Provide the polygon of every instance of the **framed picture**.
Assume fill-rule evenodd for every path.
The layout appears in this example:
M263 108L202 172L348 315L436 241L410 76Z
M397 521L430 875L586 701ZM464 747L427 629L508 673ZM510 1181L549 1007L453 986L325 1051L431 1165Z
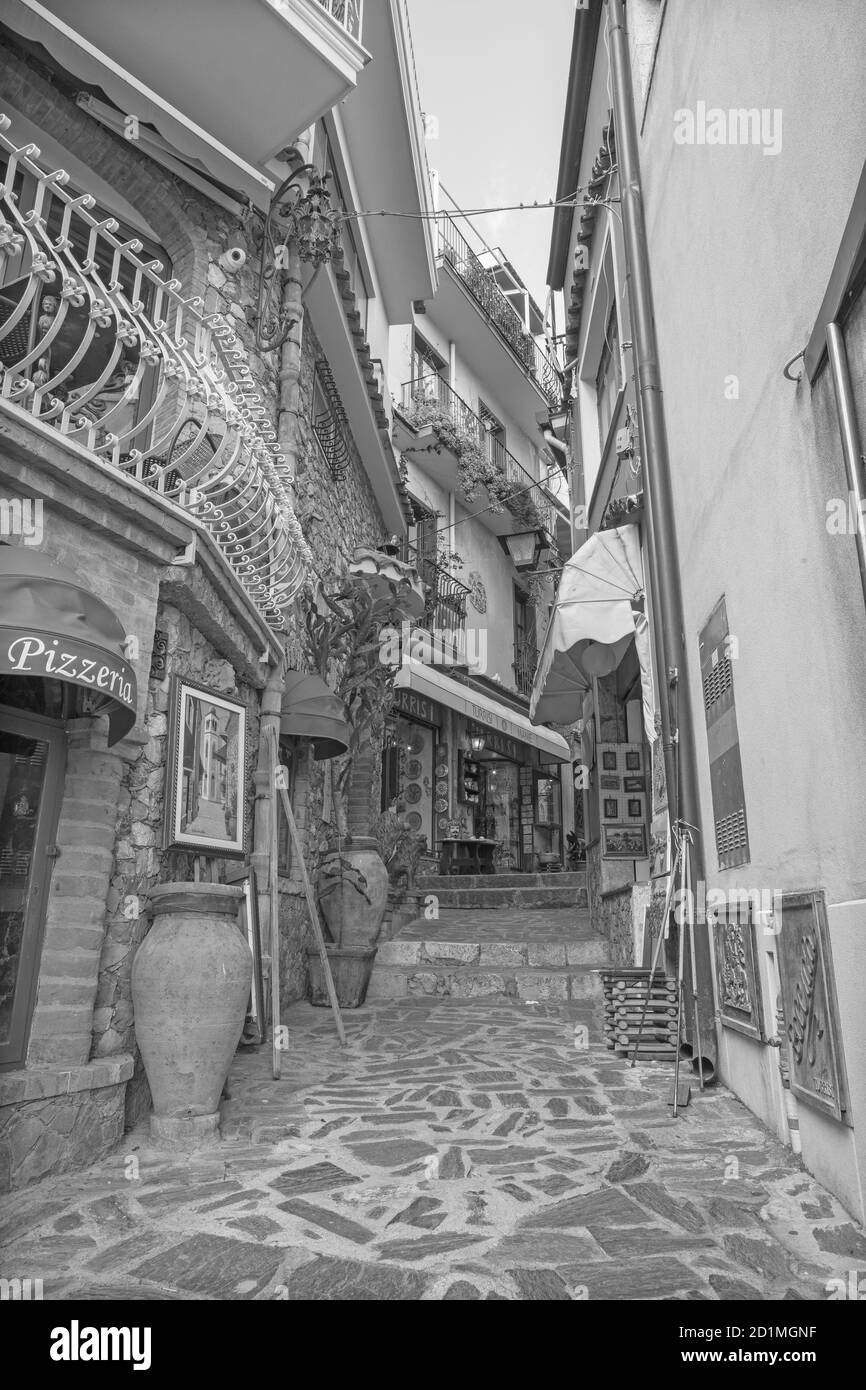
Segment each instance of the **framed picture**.
M603 825L601 829L602 837L602 855L607 858L638 859L647 858L646 826Z
M626 776L623 780L623 788L626 793L643 793L645 790L645 780L643 776Z
M164 848L207 855L242 858L245 854L246 788L246 708L241 702L216 694L188 679L174 676L169 722Z
M651 830L650 859L650 875L652 879L666 877L670 873L671 865L671 847L670 822L667 809L654 815L652 819Z
M620 780L619 776L603 775L600 778L600 786L602 790L613 790L618 791L620 786Z
M641 770L641 755L639 750L627 750L625 754L625 767L627 771L638 772Z
M643 814L642 802L640 798L628 798L628 816L631 818L640 818Z
M719 999L719 1013L723 1026L760 1041L765 1040L760 972L756 949L755 933L757 928L753 920L750 904L735 903L727 907L707 912L707 920L714 940Z
M617 755L615 750L602 750L602 770L614 773L617 769Z
M614 820L618 819L619 811L619 807L618 798L604 798L603 805L603 812L604 818Z

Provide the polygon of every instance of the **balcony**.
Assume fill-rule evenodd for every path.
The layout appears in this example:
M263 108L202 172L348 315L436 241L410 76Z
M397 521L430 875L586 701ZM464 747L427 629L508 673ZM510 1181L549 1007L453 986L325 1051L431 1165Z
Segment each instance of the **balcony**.
M515 641L515 659L513 666L516 687L519 693L528 699L531 695L539 654L536 643L527 641Z
M45 0L37 6L0 0L3 21L27 42L40 44L64 71L86 88L100 88L120 114L138 117L144 137L151 125L179 156L201 166L222 183L266 207L282 172L270 163L308 127L352 92L370 55L361 44L362 0L235 0L215 7L212 0L150 0L145 6L109 0Z
M414 433L438 427L440 443L424 447L445 450L459 459L459 452L468 441L484 454L493 466L493 477L508 485L495 490L502 498L498 512L487 510L481 515L484 522L499 535L517 528L543 527L553 539L556 534L555 504L544 492L541 486L500 441L490 434L481 419L448 383L434 372L407 382L402 385L402 415ZM452 470L443 478L451 491L460 489L459 470ZM394 439L403 450L414 455L411 439L402 440L398 430ZM455 427L453 436L441 433L442 416ZM502 507L508 511L508 517L503 516ZM466 504L475 506L470 497Z
M543 404L559 406L562 392L561 379L557 363L527 330L524 321L500 286L492 271L485 266L450 216L442 211L438 218L440 263L451 268L467 291L489 326L493 328L534 388L535 394L530 402L531 408L538 410L540 394ZM465 342L465 334L449 333L457 340ZM449 306L446 299L442 307L449 313Z
M165 499L213 537L239 583L268 622L280 629L282 612L304 582L312 558L293 511L285 456L279 452L276 433L234 328L219 315L206 315L202 300L182 298L179 281L162 279L160 261L140 259L141 241L117 239L118 223L93 211L93 198L66 190L67 174L44 169L9 136L10 121L0 116L0 168L5 165L0 206L0 401L42 427L49 427L115 471Z
M427 598L424 616L418 623L428 631L450 632L454 634L455 645L461 643L465 635L467 607L469 588L437 562L428 556L419 554L415 546L407 543L406 550L407 562L415 567L427 591Z

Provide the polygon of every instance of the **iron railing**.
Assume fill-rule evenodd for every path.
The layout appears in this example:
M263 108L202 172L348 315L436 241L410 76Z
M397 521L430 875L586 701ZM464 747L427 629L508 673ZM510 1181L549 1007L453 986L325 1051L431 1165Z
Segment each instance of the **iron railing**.
M428 631L451 632L454 646L459 648L464 645L469 588L431 557L419 553L416 546L406 543L404 561L414 566L426 588L427 600L424 614L417 624Z
M41 167L36 145L17 147L8 135L10 119L0 115L0 398L182 508L214 537L235 574L269 623L281 627L281 612L302 585L313 560L291 505L287 464L243 346L230 323L219 314L205 314L202 298L183 299L179 281L161 279L162 263L140 259L142 244L138 239L118 240L116 219L94 215L94 197L67 191L68 173Z
M516 687L519 693L528 698L531 694L539 655L536 643L517 640L515 644L515 659L513 665Z
M556 363L527 330L523 320L490 271L482 263L449 215L443 211L438 217L441 257L453 267L491 322L496 327L551 405L559 405L562 391L561 377Z
M338 25L357 41L361 42L361 35L363 16L363 0L316 0Z
M513 501L505 500L505 506L524 520L529 513L529 524L543 527L554 540L556 538L554 506L543 493L539 484L507 448L486 429L482 420L448 383L434 372L402 384L402 400L404 411L423 425L425 411L431 407L447 414L461 432L486 451L500 474L514 486Z

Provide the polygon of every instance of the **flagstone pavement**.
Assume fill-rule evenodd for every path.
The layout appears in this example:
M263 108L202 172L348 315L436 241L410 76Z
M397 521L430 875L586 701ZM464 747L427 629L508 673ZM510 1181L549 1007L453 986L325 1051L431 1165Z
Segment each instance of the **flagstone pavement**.
M58 1177L0 1200L0 1276L42 1278L46 1299L534 1300L735 1299L827 1299L827 1281L866 1266L866 1239L843 1209L724 1087L712 1087L671 1118L671 1064L649 1061L634 1068L585 1037L586 1011L572 1004L534 1005L504 999L464 1001L415 999L378 1003L345 1015L349 1046L340 1048L329 1012L298 1004L288 1012L289 1041L279 1082L272 1080L269 1049L238 1054L232 1069L220 1143L188 1156L154 1149L145 1126L129 1134L116 1152L86 1171Z

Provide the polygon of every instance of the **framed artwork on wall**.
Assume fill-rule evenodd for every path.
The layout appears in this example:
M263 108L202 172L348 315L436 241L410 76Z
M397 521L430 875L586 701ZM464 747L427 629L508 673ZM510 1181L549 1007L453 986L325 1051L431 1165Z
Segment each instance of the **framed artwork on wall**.
M641 859L647 857L647 841L645 825L626 826L622 825L602 825L602 855L606 858Z
M244 858L246 834L246 707L241 702L216 694L190 680L175 675L173 679L169 717L164 848L205 855Z
M838 1122L851 1124L846 1075L825 896L821 890L782 894L781 926L777 938L777 946L786 1042L788 1052L791 1088L799 1100Z
M715 945L716 969L719 993L719 1011L722 1025L759 1041L765 1040L760 969L755 935L757 930L749 904L734 903L727 907L707 911L707 919Z

